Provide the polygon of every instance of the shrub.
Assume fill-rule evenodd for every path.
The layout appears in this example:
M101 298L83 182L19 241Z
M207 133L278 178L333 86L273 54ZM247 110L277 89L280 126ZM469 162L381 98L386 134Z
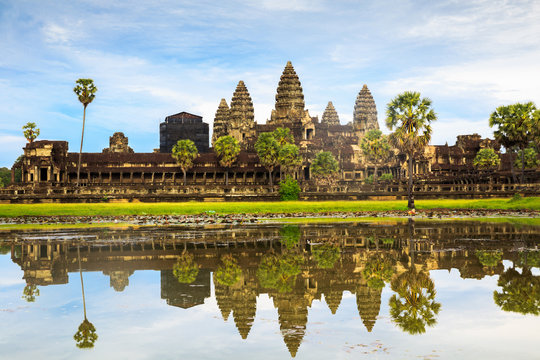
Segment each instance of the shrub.
M300 187L297 181L290 176L287 176L285 180L280 181L279 186L279 191L281 200L284 201L298 200L300 191Z

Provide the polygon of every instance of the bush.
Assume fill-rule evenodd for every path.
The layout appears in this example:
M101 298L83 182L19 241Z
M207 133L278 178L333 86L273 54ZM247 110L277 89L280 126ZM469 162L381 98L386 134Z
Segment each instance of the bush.
M280 181L279 186L279 191L281 200L284 201L298 200L300 191L300 187L297 181L290 176L287 176L285 180Z
M384 173L386 174L382 174L379 178L380 181L392 181L394 178L392 174L390 173Z

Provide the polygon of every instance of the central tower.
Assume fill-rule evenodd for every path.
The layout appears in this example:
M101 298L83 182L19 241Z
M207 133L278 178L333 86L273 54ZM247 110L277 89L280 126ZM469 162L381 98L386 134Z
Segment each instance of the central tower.
M282 125L288 123L302 123L306 116L310 119L305 109L303 90L299 78L294 69L292 63L288 61L281 76L277 89L275 108L271 114L270 124Z

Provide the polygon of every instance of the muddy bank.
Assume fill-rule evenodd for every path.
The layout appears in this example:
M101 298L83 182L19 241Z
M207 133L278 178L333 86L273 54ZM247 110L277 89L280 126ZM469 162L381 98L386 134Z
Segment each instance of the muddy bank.
M26 216L0 219L0 224L75 224L124 223L136 225L171 225L194 224L200 225L209 224L231 224L256 223L271 219L275 220L291 218L333 218L340 219L366 217L409 217L408 211L370 211L348 212L322 212L318 213L310 212L285 213L249 214L232 214L222 215L208 212L196 215L134 215L112 216ZM416 211L415 219L447 219L456 218L515 217L536 218L540 217L540 211L532 210L499 210L477 209L428 209Z

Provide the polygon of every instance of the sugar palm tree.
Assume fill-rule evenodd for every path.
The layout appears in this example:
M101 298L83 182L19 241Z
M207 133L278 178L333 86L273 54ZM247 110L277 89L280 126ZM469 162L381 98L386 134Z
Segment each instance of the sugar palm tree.
M388 103L386 114L386 124L389 129L394 132L389 136L390 143L408 156L408 205L409 209L414 209L413 182L413 163L414 157L420 155L431 139L432 128L429 124L437 119L436 113L431 107L432 103L429 98L421 98L420 93L407 91L398 95Z
M228 176L229 168L235 163L238 156L240 152L240 146L237 140L230 135L220 137L214 144L214 149L219 158L219 161L221 165L227 168L225 173L226 177L226 185L228 185Z
M378 167L386 162L390 156L391 152L387 136L383 135L381 131L377 129L373 129L368 132L364 138L363 137L360 143L360 146L365 157L374 164L373 183L376 184L377 182L377 177Z
M76 81L76 85L73 90L78 97L78 99L83 105L83 122L81 140L79 156L78 160L77 177L77 186L79 185L80 173L81 160L83 143L85 124L85 120L86 110L87 106L93 101L95 97L95 93L97 92L97 88L94 84L92 79L79 79Z
M193 141L188 139L180 140L173 146L172 151L172 157L175 159L182 170L183 174L183 181L184 187L186 184L186 171L192 167L194 160L199 156L198 150Z
M74 339L78 348L85 349L89 349L94 347L94 345L98 338L95 327L92 323L88 321L86 314L85 295L84 290L84 286L80 256L80 249L78 245L77 250L79 269L80 274L84 313L84 318L83 322L79 325L78 330L74 335Z

